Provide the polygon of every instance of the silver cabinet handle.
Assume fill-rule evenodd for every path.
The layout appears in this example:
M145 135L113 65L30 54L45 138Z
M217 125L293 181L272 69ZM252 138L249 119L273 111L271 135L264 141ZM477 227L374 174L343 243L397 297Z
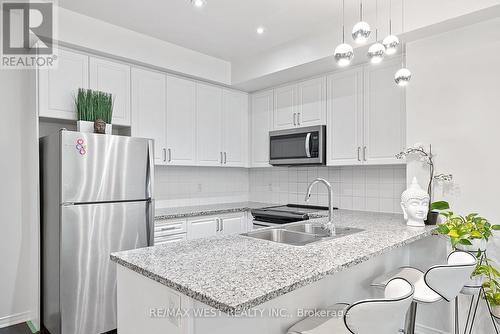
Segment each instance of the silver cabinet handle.
M227 162L227 152L224 152L224 164L228 163Z
M366 161L367 161L366 158L366 152L367 148L365 145L363 148L363 160Z
M297 113L297 124L300 125L301 125L300 118L301 113L299 113L301 112Z
M162 149L163 153L163 161L166 162L167 158L167 152L165 148Z
M168 150L168 162L171 162L172 160L172 155L170 147Z
M217 227L216 232L220 232L221 231L221 227L220 220L219 218L215 219L217 220Z
M223 152L220 152L220 163L223 164Z
M311 157L310 148L310 141L311 133L309 133L311 132L307 133L305 143L305 147L306 155L309 159Z
M293 113L293 125L296 126L297 125L296 122L296 113Z
M361 146L360 148L358 145L357 150L357 159L360 163L361 162L360 153Z
M220 225L220 231L222 232L224 228L223 220L221 219L219 219Z

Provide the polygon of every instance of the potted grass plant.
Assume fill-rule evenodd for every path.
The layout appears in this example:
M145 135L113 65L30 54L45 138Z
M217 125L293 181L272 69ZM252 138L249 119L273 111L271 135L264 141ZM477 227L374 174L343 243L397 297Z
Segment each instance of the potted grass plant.
M107 93L80 88L75 98L75 104L77 112L78 121L77 122L77 130L81 132L100 133L111 134L112 130L111 119L112 121L113 102L112 95Z

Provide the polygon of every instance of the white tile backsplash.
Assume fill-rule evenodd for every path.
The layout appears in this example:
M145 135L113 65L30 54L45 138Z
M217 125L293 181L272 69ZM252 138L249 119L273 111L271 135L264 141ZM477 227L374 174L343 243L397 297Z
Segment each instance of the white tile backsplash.
M249 178L250 200L255 201L277 201L282 204L291 203L305 204L304 197L309 182L318 176L327 179L332 185L334 196L334 205L346 209L388 212L400 212L400 196L406 185L406 166L354 166L350 167L310 167L268 168L251 169ZM327 192L325 186L317 185L314 189L309 204L327 205ZM279 192L279 196L275 196L275 192Z
M332 184L334 195L333 199L334 205L340 208L371 211L392 212L400 212L400 195L406 187L406 166L363 166L341 167L282 167L245 169L241 168L157 166L155 170L156 207L181 206L211 204L226 202L254 201L285 204L290 203L305 203L304 197L309 182L318 177L325 178ZM314 187L309 204L327 205L327 192L325 187L320 184Z

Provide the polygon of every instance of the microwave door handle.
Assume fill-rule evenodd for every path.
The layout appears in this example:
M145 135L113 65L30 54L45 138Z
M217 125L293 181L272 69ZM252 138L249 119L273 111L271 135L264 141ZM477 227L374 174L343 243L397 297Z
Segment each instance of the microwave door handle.
M306 154L307 158L309 158L311 157L310 148L310 141L311 133L307 133L305 142L305 146Z

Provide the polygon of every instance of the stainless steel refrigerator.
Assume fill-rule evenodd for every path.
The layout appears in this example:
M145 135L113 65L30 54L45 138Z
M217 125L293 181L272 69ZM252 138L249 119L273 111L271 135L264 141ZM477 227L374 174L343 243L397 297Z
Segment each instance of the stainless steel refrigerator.
M40 139L42 258L42 321L51 334L97 334L116 329L116 269L109 256L113 252L143 247L151 245L154 204L153 195L154 152L152 140L128 137L84 133L62 130L57 133Z

